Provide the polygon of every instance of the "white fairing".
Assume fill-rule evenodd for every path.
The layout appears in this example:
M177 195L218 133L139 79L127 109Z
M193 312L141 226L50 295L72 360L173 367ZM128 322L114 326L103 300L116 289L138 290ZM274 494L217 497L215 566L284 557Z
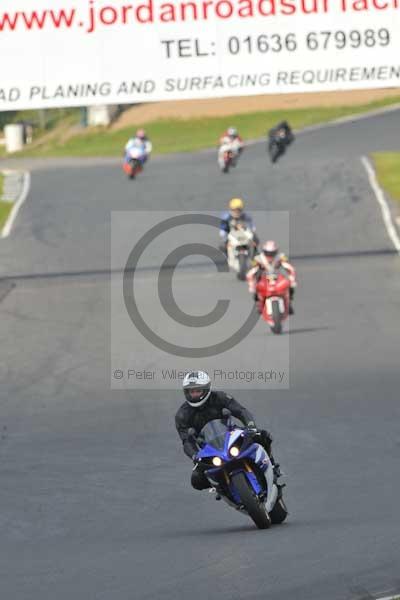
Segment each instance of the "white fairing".
M219 153L222 154L223 154L230 151L234 153L237 152L237 148L236 150L232 145L233 144L222 144L219 149Z
M267 311L267 314L272 316L273 312L272 308L273 304L273 302L278 302L280 314L284 315L285 311L285 306L283 298L279 296L271 296L273 297L266 298L265 303Z
M277 487L274 482L274 477L272 464L269 457L264 448L260 445L258 445L255 460L257 464L262 465L267 465L267 468L264 474L266 480L268 493L265 503L265 505L267 512L271 512L271 511L274 506L277 499L278 491Z
M239 262L238 257L239 255L237 251L238 247L243 246L247 246L250 252L250 248L253 241L254 235L252 231L247 228L243 228L245 229L233 230L228 234L227 242L228 240L227 250L228 264L230 268L236 272L239 272Z
M140 159L143 155L143 151L140 149L136 147L134 147L129 150L129 154L131 158L136 159Z
M219 154L222 154L229 151L236 155L240 152L239 151L243 144L238 140L237 139L232 141L228 138L224 138L223 142L220 146L219 150Z

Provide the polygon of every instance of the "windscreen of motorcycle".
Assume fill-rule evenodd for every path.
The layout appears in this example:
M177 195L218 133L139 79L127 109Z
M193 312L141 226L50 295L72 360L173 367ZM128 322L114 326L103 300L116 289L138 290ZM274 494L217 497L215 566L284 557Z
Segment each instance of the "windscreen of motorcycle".
M220 421L222 420L212 420L205 425L202 429L199 435L204 441L205 443L210 445L217 449L222 450L224 449L225 440L226 434L228 430L227 426Z

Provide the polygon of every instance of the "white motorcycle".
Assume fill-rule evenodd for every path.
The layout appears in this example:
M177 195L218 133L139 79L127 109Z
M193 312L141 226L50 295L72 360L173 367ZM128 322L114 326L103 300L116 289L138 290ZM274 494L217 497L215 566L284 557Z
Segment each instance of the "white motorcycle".
M220 168L223 173L228 173L230 167L236 167L239 156L242 150L242 146L236 142L229 142L221 145L218 152L218 163Z
M244 225L239 225L230 229L227 240L227 258L229 267L237 273L237 278L242 281L246 279L246 274L250 267L250 263L254 256L255 247L254 240L254 235L253 231Z

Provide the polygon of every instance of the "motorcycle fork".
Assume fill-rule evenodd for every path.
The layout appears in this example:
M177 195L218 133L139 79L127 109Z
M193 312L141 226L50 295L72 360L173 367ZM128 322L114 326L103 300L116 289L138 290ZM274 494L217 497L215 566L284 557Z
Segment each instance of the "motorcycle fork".
M243 461L246 471L251 473L256 476L257 479L259 484L262 488L266 486L266 479L264 473L259 469L257 464L254 465L254 469L250 467L247 461ZM262 499L268 496L268 489L264 489L260 492L259 497Z

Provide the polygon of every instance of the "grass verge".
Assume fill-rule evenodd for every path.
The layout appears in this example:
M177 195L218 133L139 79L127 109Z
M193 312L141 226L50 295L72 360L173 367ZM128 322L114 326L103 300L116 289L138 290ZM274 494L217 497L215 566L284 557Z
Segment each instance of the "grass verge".
M11 211L13 205L14 204L9 202L5 202L1 200L3 193L4 176L0 173L0 234Z
M279 111L257 112L210 118L158 120L146 124L146 129L153 142L155 155L176 152L187 152L215 146L220 135L228 126L234 124L245 139L259 138L265 135L267 130L283 118L287 119L293 128L298 129L311 125L330 121L345 116L366 112L400 102L400 96L361 105L341 107L310 108ZM121 156L124 145L134 130L135 125L125 129L114 131L99 128L81 132L62 142L53 138L38 147L24 150L16 155L20 156L36 156L41 157L64 156Z
M73 126L77 127L81 116L80 108L59 108L57 109L31 110L8 112L4 113L0 112L0 130L7 124L20 123L30 124L33 128L33 141L35 145L39 142L39 147L42 139L46 139L52 131L61 126L65 129ZM0 159L9 156L6 151L5 146L0 146Z
M384 152L382 153L375 153L372 155L378 179L380 184L391 197L392 198L400 203L400 152Z
M5 202L0 200L0 234L5 224L13 206L13 203L9 202Z

